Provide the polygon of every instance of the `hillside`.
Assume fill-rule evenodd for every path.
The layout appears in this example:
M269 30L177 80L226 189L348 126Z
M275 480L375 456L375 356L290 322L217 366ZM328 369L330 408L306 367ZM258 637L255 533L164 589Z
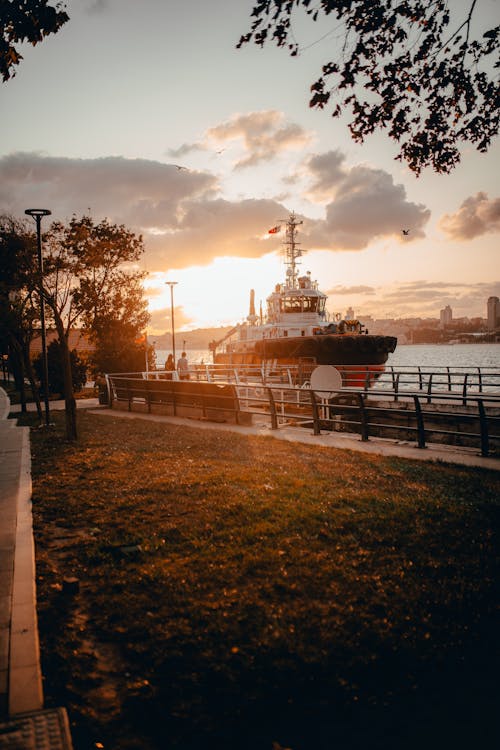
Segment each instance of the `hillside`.
M176 343L176 349L182 348L191 349L208 349L209 342L213 340L218 340L224 337L229 330L232 330L230 325L225 327L196 329L191 331L183 331L175 333ZM155 340L155 349L169 349L172 345L172 337L170 333L166 333L158 336L149 335L149 340L151 344Z

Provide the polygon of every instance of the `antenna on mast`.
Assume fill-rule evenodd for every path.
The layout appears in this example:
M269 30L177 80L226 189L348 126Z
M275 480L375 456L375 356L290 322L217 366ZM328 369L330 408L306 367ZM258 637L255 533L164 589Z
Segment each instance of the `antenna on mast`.
M302 251L297 240L297 227L304 222L297 220L295 213L293 211L286 222L286 234L283 244L285 251L285 262L287 266L287 270L286 274L287 278L286 285L294 289L297 288L297 259L302 256Z

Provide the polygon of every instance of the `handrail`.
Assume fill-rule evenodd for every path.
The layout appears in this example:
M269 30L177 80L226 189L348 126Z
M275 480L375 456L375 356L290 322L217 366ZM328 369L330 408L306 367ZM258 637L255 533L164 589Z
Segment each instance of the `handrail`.
M452 393L441 393L442 405L437 407L427 402L427 395L418 390L404 393L407 398L396 405L390 400L377 398L377 392L366 393L361 389L332 389L326 392L282 384L278 385L211 383L207 381L184 381L141 378L141 374L129 375L107 375L112 396L111 405L123 403L130 411L136 406L151 413L153 408L167 409L175 415L187 408L191 413L205 419L209 409L241 423L244 414L268 420L273 430L279 429L281 424L312 425L314 435L320 435L322 430L337 430L358 433L364 442L375 436L415 435L417 447L423 449L432 438L448 444L455 444L457 440L473 447L479 447L483 456L491 455L492 445L500 449L500 396L494 397L484 394L468 394L466 405Z
M450 398L459 401L466 407L472 396L481 395L486 397L489 403L497 403L500 398L500 370L493 367L478 367L473 369L462 367L442 367L430 368L405 366L397 367L390 365L385 371L374 373L369 366L351 367L344 369L339 367L343 380L343 390L348 392L361 390L372 398L390 399L396 402L404 402L412 399L415 394L426 397L427 404L445 402ZM220 365L200 365L189 368L189 376L191 381L215 383L256 384L266 387L275 388L289 387L307 391L311 388L309 378L314 368L300 368L288 365L282 366L276 365L273 370L260 365L239 367ZM167 380L180 381L177 371L150 371L139 373L113 373L112 377L140 377L147 380Z

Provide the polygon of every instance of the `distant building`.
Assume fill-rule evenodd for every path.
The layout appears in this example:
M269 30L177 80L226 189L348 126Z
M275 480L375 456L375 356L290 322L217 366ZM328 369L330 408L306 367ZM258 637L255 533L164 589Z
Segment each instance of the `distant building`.
M453 316L452 309L448 304L444 309L440 310L440 327L443 328L451 324L453 320Z
M354 311L352 307L348 307L347 311L345 316L347 320L354 320Z
M488 330L495 330L500 324L500 302L499 298L495 296L488 297L487 306L487 324Z
M68 341L68 345L71 352L74 348L80 356L87 356L95 350L95 345L89 341L88 336L79 329L72 329L69 334ZM41 335L36 332L33 339L30 343L30 357L32 358L41 353L42 349ZM54 341L58 341L58 336L56 330L52 329L47 329L46 334L46 342L48 347Z

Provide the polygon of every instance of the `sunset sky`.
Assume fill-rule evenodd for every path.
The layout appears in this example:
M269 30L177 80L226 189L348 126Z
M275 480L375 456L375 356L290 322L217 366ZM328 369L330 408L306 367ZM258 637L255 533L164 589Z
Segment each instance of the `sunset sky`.
M449 303L455 317L485 315L487 297L500 294L499 233L500 229L499 142L485 156L466 146L461 164L450 176L439 176L428 170L417 179L404 164L394 160L397 148L381 134L373 137L362 147L351 141L344 121L333 120L328 113L308 109L309 85L317 78L335 43L334 21L299 25L293 30L303 52L296 58L270 46L261 50L253 45L235 50L240 35L248 30L252 0L73 0L67 3L70 20L59 33L36 47L22 48L24 58L14 79L0 86L2 122L0 146L0 212L23 217L25 207L50 208L54 218L63 220L89 211L97 221L105 216L143 234L146 250L142 263L152 316L149 332L158 334L170 329L170 292L164 281L175 280L176 327L186 329L235 323L247 316L249 290L254 287L257 305L285 275L279 253L282 235L268 235L268 229L294 211L304 219L300 240L305 251L301 270L310 272L329 296L328 310L333 313L352 306L358 318L369 313L376 317L439 316L439 310ZM477 21L486 27L500 22L497 0L478 0Z

